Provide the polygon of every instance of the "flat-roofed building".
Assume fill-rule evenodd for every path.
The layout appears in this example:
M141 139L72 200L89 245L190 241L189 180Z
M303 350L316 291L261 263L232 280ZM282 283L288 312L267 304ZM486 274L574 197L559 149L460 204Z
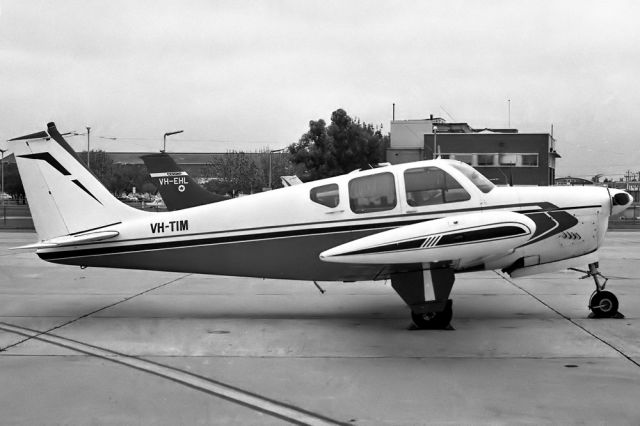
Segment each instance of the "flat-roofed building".
M387 161L394 164L433 158L437 157L455 159L471 165L497 185L537 185L542 186L553 185L555 180L556 159L560 157L555 148L555 140L550 133L519 133L517 129L474 129L466 123L448 123L441 118L431 118L423 120L399 120L391 122L390 147L387 151Z

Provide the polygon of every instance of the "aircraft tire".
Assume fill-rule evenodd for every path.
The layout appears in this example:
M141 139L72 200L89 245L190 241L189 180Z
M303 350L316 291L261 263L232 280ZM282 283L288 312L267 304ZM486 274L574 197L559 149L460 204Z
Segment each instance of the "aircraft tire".
M603 290L604 291L596 291L591 297L589 307L596 318L611 318L617 315L619 305L617 297L611 292Z
M445 329L449 326L453 314L452 309L452 301L448 300L446 305L444 311L419 314L412 312L411 315L413 322L418 329L432 330Z

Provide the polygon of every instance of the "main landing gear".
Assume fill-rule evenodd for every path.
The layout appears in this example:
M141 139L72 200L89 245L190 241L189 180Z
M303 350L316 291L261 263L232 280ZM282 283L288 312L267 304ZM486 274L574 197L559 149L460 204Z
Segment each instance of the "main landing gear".
M452 302L449 298L450 292L455 279L453 270L449 268L440 268L442 269L421 270L399 273L392 276L391 283L393 288L410 308L412 321L417 329L450 329L450 323L453 314L452 307Z
M437 312L431 312L417 313L412 310L411 317L414 324L418 329L428 329L432 330L437 329L445 329L449 328L453 313L452 308L452 300L448 298L443 311Z
M595 283L596 289L591 295L588 307L592 312L592 316L596 318L620 318L624 316L618 311L619 305L617 297L611 292L604 289L609 278L604 277L598 270L599 264L596 262L588 265L588 271L572 268L570 269L587 274L580 279L592 277Z

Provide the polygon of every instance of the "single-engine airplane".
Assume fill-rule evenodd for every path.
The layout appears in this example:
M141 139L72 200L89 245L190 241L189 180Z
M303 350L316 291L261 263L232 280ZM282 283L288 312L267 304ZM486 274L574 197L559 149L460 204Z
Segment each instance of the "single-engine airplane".
M370 169L290 187L181 210L160 213L142 212L120 202L91 174L52 123L47 130L10 140L29 202L39 241L23 248L36 248L38 257L54 263L83 266L125 268L316 281L390 280L393 288L410 308L413 321L418 328L446 328L452 317L451 289L457 273L485 270L501 270L515 277L587 265L587 275L594 278L596 288L588 305L596 316L609 317L618 313L617 297L604 289L606 281L598 271L598 250L604 239L610 214L619 214L634 201L625 191L598 187L496 187L472 167L454 160L431 160Z
M188 174L185 170L180 168L173 159L166 153L153 154L145 155L141 157L146 166L150 176L156 185L167 208L170 211L178 210L221 201L229 199L229 197L210 192L196 183Z

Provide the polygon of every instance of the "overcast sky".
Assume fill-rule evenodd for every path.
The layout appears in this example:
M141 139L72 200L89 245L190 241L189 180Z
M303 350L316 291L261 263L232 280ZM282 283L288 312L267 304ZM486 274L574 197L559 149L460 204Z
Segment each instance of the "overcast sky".
M557 175L589 176L598 173L614 174L640 170L636 124L640 109L640 1L301 1L70 1L0 0L0 147L6 147L6 139L45 129L46 123L54 120L61 131L83 131L91 125L92 145L110 151L160 150L163 132L184 129L184 133L169 138L168 151L223 151L235 149L281 148L297 140L308 128L308 120L325 119L337 108L388 130L394 101L397 120L426 118L431 114L477 127L507 127L508 115L507 99L511 99L511 125L523 132L549 132L553 123L558 152ZM86 148L86 137L70 138L76 149ZM114 142L98 136L121 138Z

